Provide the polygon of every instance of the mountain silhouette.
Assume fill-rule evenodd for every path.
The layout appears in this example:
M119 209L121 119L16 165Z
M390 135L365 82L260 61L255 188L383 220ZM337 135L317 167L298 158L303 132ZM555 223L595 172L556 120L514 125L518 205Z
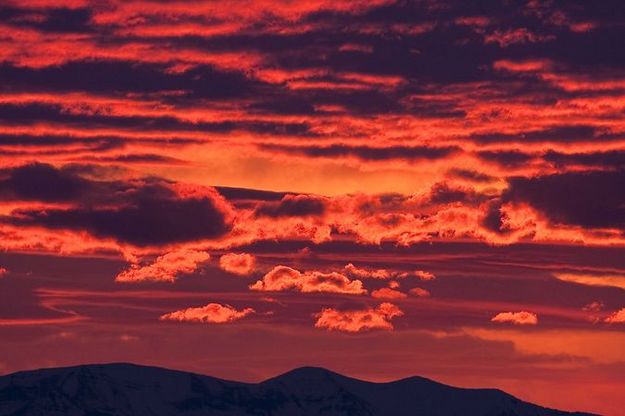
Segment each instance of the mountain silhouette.
M317 416L506 416L589 415L585 413L572 413L545 408L522 401L502 391L493 389L467 389L452 387L419 377L413 377L386 383L373 383L350 378L321 368L303 367L256 384L229 381L207 376L159 368L120 363L87 365L20 372L0 377L0 416L61 416L206 416Z

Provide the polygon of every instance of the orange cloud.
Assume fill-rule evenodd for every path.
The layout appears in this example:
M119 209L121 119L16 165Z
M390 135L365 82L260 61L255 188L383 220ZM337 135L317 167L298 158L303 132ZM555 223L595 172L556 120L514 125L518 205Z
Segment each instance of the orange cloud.
M400 283L396 281L389 281L388 286L388 287L392 289L396 289L400 287Z
M625 308L623 308L616 312L606 318L605 318L604 322L609 323L625 323Z
M391 273L385 269L370 269L360 268L349 262L344 268L346 273L353 277L362 278L387 279L391 277Z
M622 289L625 289L625 276L618 275L596 274L583 274L561 273L554 273L553 275L559 280L567 282L590 286L610 287L614 287Z
M221 256L219 261L219 265L224 271L242 276L250 275L254 271L256 264L256 257L247 253L229 253Z
M582 307L582 310L588 312L597 312L601 311L604 307L605 306L602 302L598 301L594 301L587 304Z
M382 289L374 290L370 293L373 298L386 299L403 299L407 297L407 295L401 291L395 290L391 288L380 288Z
M427 297L431 296L430 292L427 290L417 287L410 289L409 292L412 295L419 297Z
M359 310L341 311L331 308L325 308L319 313L314 316L318 319L315 323L315 327L352 333L376 329L389 330L395 329L390 321L394 318L404 314L396 305L389 303L383 303L375 308L368 308L364 310Z
M536 325L538 322L538 318L536 314L530 312L524 311L519 312L504 312L496 314L491 320L492 322L505 323L511 323L517 325Z
M287 266L278 265L270 271L260 280L250 286L250 290L263 291L286 291L291 290L305 293L320 292L336 293L357 295L366 294L367 292L360 280L351 280L344 275L336 272L325 273L317 271L307 272L303 273Z
M506 47L513 44L531 43L547 41L553 39L553 36L545 36L534 33L525 28L518 28L504 31L496 30L491 34L485 37L485 43L497 43L502 47Z
M357 267L351 262L344 267L345 272L349 275L356 278L365 279L369 278L374 279L389 279L394 278L401 279L415 277L424 280L431 280L435 279L434 274L425 271L419 270L412 272L401 272L393 270L381 269L372 269Z
M152 263L146 266L134 265L118 274L115 280L119 282L165 281L173 283L179 275L192 273L196 271L200 265L210 259L210 255L203 251L188 249L180 249L182 250L173 251L160 256Z
M398 275L398 277L404 278L409 277L415 277L425 281L431 280L435 280L435 275L432 273L420 270L416 270L418 271L410 272L405 272Z
M256 312L251 308L246 308L238 310L229 305L223 305L216 303L210 303L202 307L193 307L165 314L160 317L160 320L165 320L185 322L214 323L222 324L238 320Z

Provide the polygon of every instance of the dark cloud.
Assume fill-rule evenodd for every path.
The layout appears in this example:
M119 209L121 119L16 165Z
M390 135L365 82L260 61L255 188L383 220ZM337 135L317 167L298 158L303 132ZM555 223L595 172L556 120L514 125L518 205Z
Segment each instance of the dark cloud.
M156 178L145 178L138 180L100 181L88 178L89 174L98 173L91 169L79 166L71 166L60 168L42 164L34 164L1 171L3 178L0 184L0 196L4 199L31 200L70 203L72 207L61 209L25 209L15 210L9 215L2 218L2 222L25 226L38 226L55 229L85 230L98 237L113 238L119 241L140 246L155 245L220 237L230 230L230 205L207 187L205 193L198 196L187 196L177 193L175 184Z
M24 210L16 212L9 222L17 225L30 226L41 226L53 229L85 230L98 237L113 238L121 242L133 244L139 246L159 245L220 237L229 232L230 226L221 210L211 198L180 199L176 198L166 199L147 197L133 201L128 205L113 209L99 208L54 209L42 211L32 211Z
M67 111L60 105L54 104L50 105L46 104L0 104L0 121L5 124L14 125L27 124L29 125L44 121L84 127L112 127L128 129L137 129L171 131L193 131L217 133L226 133L238 130L245 130L260 134L306 135L314 136L306 123L287 123L256 121L244 121L230 120L215 122L190 122L171 116L150 117L144 116L125 116L102 114L73 113Z
M401 159L408 160L429 159L431 160L444 158L461 150L456 147L399 146L383 147L338 145L323 146L298 146L266 145L262 146L264 149L287 153L305 155L311 157L356 157L360 159L374 161L378 160Z
M84 161L95 162L114 162L134 164L134 163L139 164L145 163L146 164L155 164L178 165L182 165L186 163L184 160L157 154L122 154L124 155L80 158Z
M8 169L0 170L0 199L35 200L50 202L65 201L75 200L85 193L91 184L86 180L65 169L56 169L50 165L37 163L18 167L13 169Z
M455 177L481 183L493 181L495 178L489 175L479 172L473 170L461 169L453 169L448 173L453 177Z
M558 167L572 165L592 166L601 167L614 167L618 168L625 167L625 151L621 150L612 150L614 151L581 153L575 153L569 154L552 151L547 152L544 156L545 160L552 163Z
M501 200L493 200L487 207L486 213L482 219L482 225L489 230L499 233L504 233L507 231L503 229L503 222L501 210L502 204Z
M504 201L520 202L530 204L556 223L574 225L589 228L617 228L625 231L625 170L610 171L571 172L560 174L527 178L517 177L509 179L509 187L502 197Z
M526 163L531 160L534 156L533 155L518 151L482 151L478 152L478 156L485 161L494 162L501 165L506 166L517 166Z
M447 204L456 202L460 202L464 204L472 204L484 200L485 196L477 194L473 189L453 187L446 183L438 183L433 185L430 191L430 201L435 204Z
M88 62L70 62L62 65L34 68L14 66L6 63L0 65L0 78L3 82L0 90L9 91L84 91L109 94L133 92L138 93L150 93L168 91L181 91L189 98L223 99L248 96L259 91L262 84L249 78L238 72L224 72L207 65L201 65L180 73L167 72L167 65L119 61L92 61Z
M80 33L90 32L95 29L90 23L92 14L92 10L88 8L63 8L59 7L36 10L37 15L33 16L33 10L27 10L14 7L0 7L0 19L14 25L31 27L43 32L62 33Z
M216 188L219 193L229 200L250 200L273 201L280 201L287 193L281 192L265 191L261 190L242 188L218 186Z
M326 208L324 198L312 195L294 195L290 194L285 196L278 202L266 202L259 205L255 211L255 216L284 217L318 216L323 214Z
M567 126L559 126L537 131L529 131L517 134L493 133L477 135L471 136L471 139L481 143L504 142L578 142L600 140L608 140L616 138L594 126L588 125L569 125Z
M124 147L124 141L119 137L111 137L95 135L86 137L82 137L65 135L40 135L18 134L13 135L9 134L0 134L0 147L29 147L33 148L40 147L53 147L64 148L65 146L79 144L87 148L95 150L107 150Z

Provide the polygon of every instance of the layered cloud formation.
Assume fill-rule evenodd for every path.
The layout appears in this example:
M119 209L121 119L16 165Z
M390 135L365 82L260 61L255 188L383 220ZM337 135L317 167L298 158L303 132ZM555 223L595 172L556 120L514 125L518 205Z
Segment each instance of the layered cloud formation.
M580 2L555 5L521 1L504 7L496 0L483 9L460 2L315 2L307 5L251 3L240 10L212 1L188 7L179 2L108 1L107 6L58 0L40 3L5 2L0 76L4 79L0 101L0 152L12 161L2 169L3 236L23 227L86 232L96 239L111 239L138 246L218 238L234 229L217 195L184 197L175 184L220 185L294 192L281 196L265 193L226 193L238 201L234 234L238 239L307 238L317 242L347 234L365 242L395 241L405 245L429 239L470 238L500 244L531 240L602 244L623 243L622 197L625 129L618 114L622 113L623 65L613 47L622 34L616 3L599 8ZM197 228L184 222L194 217ZM44 245L41 240L22 243Z
M72 361L76 347L95 360L155 362L202 372L223 371L225 379L275 373L318 356L321 364L362 370L385 364L362 377L410 376L419 371L452 384L493 385L553 407L570 408L569 399L585 410L609 414L621 390L625 344L622 340L625 226L625 63L621 46L625 33L625 9L620 0L588 1L487 0L479 3L458 0L290 1L245 0L234 5L231 1L82 0L4 1L0 8L0 336L12 341L0 344L0 372ZM394 360L423 364L404 375ZM294 349L285 352L283 334L293 334ZM236 373L244 360L249 373ZM260 351L251 357L250 343Z

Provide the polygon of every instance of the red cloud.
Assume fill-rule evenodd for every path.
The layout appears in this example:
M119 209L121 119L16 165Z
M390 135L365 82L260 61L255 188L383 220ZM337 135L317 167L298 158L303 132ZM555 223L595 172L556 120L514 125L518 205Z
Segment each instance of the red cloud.
M256 259L253 255L245 253L229 253L221 256L219 262L219 266L224 270L231 273L243 276L250 275L254 271L256 263Z
M4 277L8 272L8 270L6 268L0 267L0 278Z
M429 272L424 271L420 270L416 270L418 271L400 273L400 274L396 276L400 278L415 277L425 281L431 280L435 280L435 275Z
M260 291L285 291L290 290L299 291L304 293L319 292L350 294L358 295L367 293L360 280L351 280L344 275L336 272L325 273L317 271L307 272L302 272L286 266L278 265L266 274L263 278L250 286L250 289Z
M400 291L389 288L380 288L382 289L375 290L371 292L371 296L375 298L384 299L403 299L407 297L407 295Z
M625 308L623 308L618 311L607 317L604 321L607 323L625 323Z
M371 269L356 267L354 264L350 263L344 267L345 272L350 276L365 279L369 278L374 279L386 279L397 278L401 279L405 278L414 277L424 280L431 280L435 279L434 274L425 271L419 270L412 272L401 272L393 270L381 269Z
M241 319L242 318L255 312L255 310L251 308L246 308L242 310L238 310L229 305L223 305L216 303L210 303L202 307L193 307L165 314L160 317L160 320L165 320L185 322L216 323L226 323Z
M493 67L497 70L503 70L513 72L539 72L547 69L550 64L548 61L538 60L516 61L504 60L501 60L494 62Z
M495 30L492 34L485 36L485 43L496 43L502 47L506 47L512 44L542 42L553 39L553 36L545 36L534 33L525 28L518 28L514 29L504 31Z
M391 278L391 274L388 270L384 269L370 269L360 268L349 262L344 268L346 273L353 277L362 278L385 279Z
M400 287L400 286L399 282L395 281L389 281L388 286L388 287L392 289L396 289Z
M411 294L418 297L428 297L431 295L429 291L418 287L416 287L409 290L410 295Z
M115 280L119 282L161 281L174 282L179 275L192 273L198 269L199 265L209 260L210 256L207 252L188 249L177 250L170 252L159 257L151 264L144 266L134 265L118 274Z
M390 303L383 303L375 308L368 308L364 310L339 311L332 308L325 308L319 313L314 316L318 319L315 323L315 327L348 332L357 332L376 329L393 330L394 328L390 321L395 317L402 316L403 312L395 305Z
M601 311L604 307L605 306L602 302L598 301L594 301L587 304L582 307L582 310L588 312L597 312Z
M507 323L511 323L517 325L536 325L538 322L538 318L536 314L530 312L524 311L519 312L504 312L496 314L491 320L492 322Z

